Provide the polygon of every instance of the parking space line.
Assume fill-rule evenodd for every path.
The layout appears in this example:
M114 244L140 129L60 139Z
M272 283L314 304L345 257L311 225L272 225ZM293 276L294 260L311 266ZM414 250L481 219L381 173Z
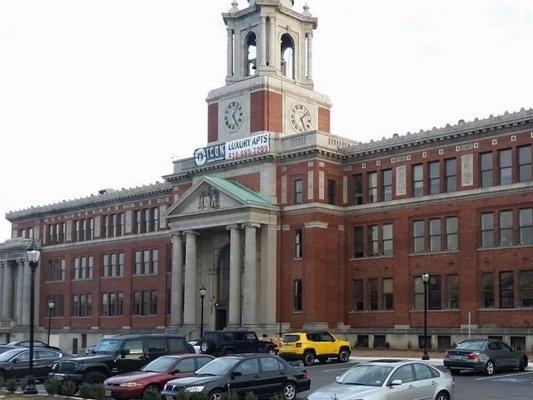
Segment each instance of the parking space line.
M328 369L323 370L320 372L331 372L335 371L346 370L350 368L351 367L344 367L344 368Z
M504 378L508 377L517 376L528 375L533 374L533 372L523 372L519 373L510 374L502 375L495 375L487 377L477 378L475 379L478 380L484 380L493 379Z

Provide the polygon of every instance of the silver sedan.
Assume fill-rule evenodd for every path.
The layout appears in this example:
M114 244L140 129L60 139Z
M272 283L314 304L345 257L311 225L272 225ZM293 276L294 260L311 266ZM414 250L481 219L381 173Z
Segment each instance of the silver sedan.
M312 393L307 399L311 400L449 400L453 399L454 385L453 377L448 373L439 370L425 363L413 361L388 360L360 364L350 369L336 379L334 383L321 388Z

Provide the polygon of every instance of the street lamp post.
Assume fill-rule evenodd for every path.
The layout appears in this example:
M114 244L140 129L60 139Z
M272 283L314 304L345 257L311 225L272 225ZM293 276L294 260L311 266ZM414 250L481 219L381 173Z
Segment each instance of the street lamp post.
M430 358L428 353L427 334L427 316L428 296L427 289L430 278L430 277L429 273L425 272L422 275L422 279L424 286L424 342L423 340L424 346L422 360L429 360Z
M31 270L30 302L30 335L29 342L30 340L29 357L29 372L27 378L27 384L24 390L23 394L28 395L34 395L38 393L35 384L35 378L33 374L33 361L34 339L34 315L35 309L34 305L35 297L35 273L39 263L40 255L40 248L32 240L32 244L27 249L27 256Z
M51 323L51 318L52 310L54 309L55 305L53 301L51 299L48 303L48 327L47 344L50 345L50 341Z
M204 339L203 338L204 324L204 300L207 290L203 285L199 290L201 299L201 309L200 328L200 340Z

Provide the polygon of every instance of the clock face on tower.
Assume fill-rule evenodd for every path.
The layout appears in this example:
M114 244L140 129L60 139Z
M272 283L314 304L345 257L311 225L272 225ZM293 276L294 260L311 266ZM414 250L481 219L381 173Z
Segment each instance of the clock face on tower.
M292 125L294 129L297 133L301 133L309 131L312 129L312 117L310 112L305 106L301 104L297 104L291 109L290 114L290 120Z
M237 131L243 122L244 116L244 111L242 106L238 101L233 101L228 104L225 110L224 115L224 123L226 128L229 132L233 132Z

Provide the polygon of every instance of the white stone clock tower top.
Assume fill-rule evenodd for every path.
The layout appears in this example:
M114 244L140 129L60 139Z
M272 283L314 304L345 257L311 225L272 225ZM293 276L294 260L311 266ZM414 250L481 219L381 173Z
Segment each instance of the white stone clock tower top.
M227 30L228 41L227 46L227 84L238 82L254 76L269 76L279 78L309 89L313 89L312 48L313 31L317 26L317 19L312 16L307 5L300 13L293 9L294 0L248 0L248 7L240 9L237 1L233 1L231 9L223 15Z

